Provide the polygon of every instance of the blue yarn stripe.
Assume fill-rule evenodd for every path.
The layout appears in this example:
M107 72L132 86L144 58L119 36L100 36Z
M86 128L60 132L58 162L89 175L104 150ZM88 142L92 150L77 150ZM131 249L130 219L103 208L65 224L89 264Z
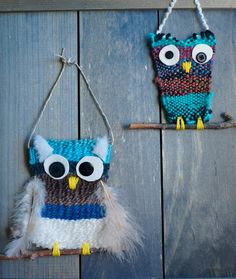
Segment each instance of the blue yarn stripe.
M56 219L72 220L89 219L96 218L94 219L99 219L105 217L105 207L97 204L74 205L69 206L52 204L45 204L41 212L41 216L45 218Z
M185 73L180 64L184 61L180 60L177 64L173 66L169 66L161 65L162 62L156 61L154 67L156 75L157 76L161 79L165 79L169 80L173 79L173 76L171 75L175 74L174 77L175 78L182 79L185 74ZM191 78L196 77L209 78L210 80L212 72L211 66L212 68L212 61L207 62L204 66L204 69L203 69L198 66L198 69L196 66L196 62L192 61ZM168 68L168 72L167 70Z

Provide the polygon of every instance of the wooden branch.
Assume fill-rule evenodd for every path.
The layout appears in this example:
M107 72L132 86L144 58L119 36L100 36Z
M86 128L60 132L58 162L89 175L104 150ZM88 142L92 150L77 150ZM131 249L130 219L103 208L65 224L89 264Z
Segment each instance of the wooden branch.
M28 251L21 255L16 257L8 257L5 255L0 255L0 260L12 260L25 259L29 259L33 260L39 257L47 257L52 256L52 250L44 249L46 250L36 250ZM63 249L65 250L60 250L60 254L61 256L68 255L81 255L81 249ZM91 253L95 253L99 251L99 249L91 249Z
M223 120L222 122L218 122L206 123L204 125L205 129L203 130L212 129L216 129L214 130L222 129L226 129L236 127L236 120L235 120L227 113L222 113L221 118L222 116ZM128 129L151 129L170 130L176 130L176 126L175 124L161 123L133 123L128 126ZM196 129L196 125L195 124L193 125L185 125L185 129L189 130L190 129Z

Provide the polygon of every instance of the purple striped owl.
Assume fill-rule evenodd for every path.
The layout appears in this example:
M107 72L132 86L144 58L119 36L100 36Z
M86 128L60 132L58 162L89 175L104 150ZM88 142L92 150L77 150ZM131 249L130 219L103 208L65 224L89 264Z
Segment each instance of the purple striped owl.
M178 40L169 34L149 34L148 38L150 43L155 73L155 82L160 90L161 102L166 114L167 121L170 123L177 123L179 119L188 124L199 124L199 121L204 123L210 120L212 111L210 105L211 99L213 95L211 91L212 69L212 65L216 41L213 33L208 30L199 34L194 34L186 40Z

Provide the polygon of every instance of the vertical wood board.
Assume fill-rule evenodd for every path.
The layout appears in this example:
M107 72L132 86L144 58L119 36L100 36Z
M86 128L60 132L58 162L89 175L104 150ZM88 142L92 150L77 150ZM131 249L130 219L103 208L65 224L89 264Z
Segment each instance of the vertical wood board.
M218 276L231 277L236 275L235 259L236 255L236 219L235 215L236 207L236 184L236 129L231 130L174 132L167 131L163 132L163 189L164 193L165 273L166 277L214 277ZM236 81L235 74L236 58L235 54L236 44L236 34L235 30L236 16L235 11L207 11L206 14L210 28L216 35L217 44L213 76L213 89L215 96L212 103L213 113L213 121L219 121L221 112L227 112L236 118ZM190 11L174 11L170 17L164 31L168 32L180 39L199 31L200 27L195 14Z
M136 218L145 233L144 250L139 249L137 257L133 259L133 263L122 263L103 254L86 257L82 257L82 278L96 279L137 278L162 278L162 253L161 210L160 161L160 133L147 131L141 132L129 131L123 127L133 121L160 121L155 88L152 82L153 77L151 60L148 55L149 51L146 45L145 35L153 30L157 23L157 12L80 12L80 60L82 66L89 78L90 84L109 119L115 135L115 142L113 150L109 184L116 188L121 194L121 202ZM103 123L81 80L81 137L90 136L95 137L106 133Z
M0 46L0 74L1 78L0 91L0 137L1 141L0 154L2 161L0 172L1 183L0 192L1 201L0 206L0 240L2 252L7 242L6 231L13 204L15 194L20 191L23 185L30 177L27 167L27 157L25 145L26 139L42 105L60 69L61 65L55 55L61 53L61 48L65 47L69 55L77 56L77 12L67 13L46 13L36 13L0 14L0 31L1 35ZM47 138L78 138L78 88L77 73L70 68L66 71L51 100L37 132ZM0 278L73 278L79 278L79 256L51 258L43 258L35 260L0 261Z

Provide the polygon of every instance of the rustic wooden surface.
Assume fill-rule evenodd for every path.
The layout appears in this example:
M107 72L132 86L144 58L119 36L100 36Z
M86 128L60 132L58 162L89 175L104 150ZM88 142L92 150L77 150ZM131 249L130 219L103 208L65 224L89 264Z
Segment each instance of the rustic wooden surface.
M8 221L13 204L14 195L18 192L29 177L29 173L25 161L23 146L32 124L36 117L39 109L58 73L60 66L54 54L60 52L63 45L71 55L77 56L77 13L34 13L0 14L0 31L1 35L0 46L0 74L1 78L0 89L0 117L1 121L0 130L1 145L0 150L1 163L0 174L1 180L0 195L1 199L0 218L1 226L0 235L1 251L7 243L6 232ZM69 68L65 74L49 106L38 131L42 136L61 138L78 137L78 104L77 73ZM75 278L79 278L79 255L57 258L42 258L35 261L26 260L14 261L0 261L0 278Z
M236 275L235 259L236 255L236 219L235 215L236 207L235 199L236 195L236 129L230 129L223 131L194 132L190 131L173 133L166 131L162 131L162 138L164 213L165 259L165 273L167 277L230 277ZM216 57L214 67L214 76L213 89L215 93L212 104L214 116L213 121L220 121L220 113L226 111L236 118L236 86L235 71L236 59L235 55L236 43L236 33L235 29L236 19L236 11L211 11L206 13L211 30L216 33L217 41ZM184 38L193 32L199 30L198 22L190 11L175 11L170 18L165 30L169 31L179 38Z
M93 255L89 257L82 257L81 273L83 279L150 278L162 278L161 217L160 145L160 132L154 133L148 131L140 133L123 129L123 125L132 120L159 120L159 112L156 99L156 91L151 81L152 65L148 53L149 51L146 46L145 35L149 32L154 30L157 20L157 12L129 12L80 12L80 58L81 64L88 76L92 86L111 122L115 135L115 139L109 183L120 191L123 195L123 203L133 214L145 232L144 251L139 251L137 257L133 263L120 263L110 257L106 257L102 255ZM105 132L104 126L82 83L81 86L81 136L97 136Z
M84 10L112 10L143 9L164 9L168 6L169 0L104 0L59 0L55 1L41 0L36 1L34 0L0 0L0 11L4 12L15 11L61 11ZM231 9L236 8L236 0L201 0L203 8L210 9ZM194 7L193 0L179 0L175 8L188 9Z
M157 90L152 82L154 75L144 35L156 29L159 11L132 11L104 12L8 13L0 15L0 73L1 79L0 90L0 135L1 141L0 154L2 161L0 172L1 182L0 195L1 199L0 208L0 248L3 249L7 241L5 231L13 204L14 195L29 177L23 146L33 121L57 74L60 66L53 55L65 47L67 56L79 57L82 65L99 100L108 115L115 133L115 140L109 182L121 192L122 202L133 214L145 232L144 251L140 250L135 262L122 264L104 255L92 255L88 257L68 256L57 258L41 258L34 261L26 260L0 262L0 278L48 278L141 279L162 278L162 266L166 278L201 277L236 277L235 259L236 255L236 219L235 215L236 179L236 129L217 131L188 131L184 132L158 131L129 131L122 128L132 122L159 122L160 109L157 100ZM95 109L83 83L79 80L75 69L66 69L65 74L41 124L39 132L44 136L59 138L72 138L101 135L105 133L104 127ZM232 11L207 11L209 23L218 38L216 61L214 68L214 86L215 96L213 100L214 121L220 121L220 113L226 111L236 118L235 58L236 37L235 30L236 12ZM189 11L174 11L165 29L182 38L200 29L195 14ZM161 252L164 237L164 256ZM230 3L226 1L213 1L217 3ZM163 209L161 202L162 196L164 201Z

